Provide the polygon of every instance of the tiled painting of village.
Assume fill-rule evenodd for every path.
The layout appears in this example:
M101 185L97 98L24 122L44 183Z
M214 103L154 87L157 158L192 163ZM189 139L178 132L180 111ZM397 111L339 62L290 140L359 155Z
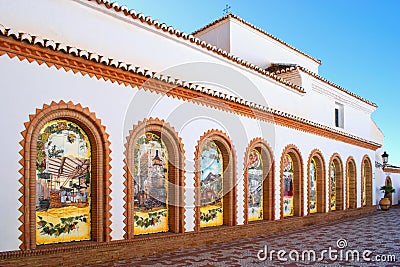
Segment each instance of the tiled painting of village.
M91 153L89 140L85 132L77 125L71 122L63 120L57 120L46 124L40 132L37 142L36 177L36 244L47 244L72 241L91 240L90 208L91 202L90 196L91 178L90 168L91 166Z
M209 141L204 144L202 148L201 161L200 192L200 227L218 226L223 224L223 161L222 154L215 142Z
M169 230L168 221L168 205L167 201L168 175L168 153L165 145L159 136L153 133L148 132L137 139L134 154L134 209L135 213L134 218L134 235L147 234L161 232L166 232Z

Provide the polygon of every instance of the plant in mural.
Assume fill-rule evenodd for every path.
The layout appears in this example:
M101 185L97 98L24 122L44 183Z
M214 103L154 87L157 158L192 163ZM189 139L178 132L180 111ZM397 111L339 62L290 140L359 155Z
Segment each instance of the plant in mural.
M222 210L219 206L218 208L210 209L209 209L207 213L201 212L200 213L200 220L207 223L207 222L215 220L217 218L218 214L222 212Z
M309 176L310 187L310 192L309 190L310 197L309 195L310 203L309 201L310 209L310 213L316 213L317 211L317 191L316 168L316 164L314 159L312 159L310 163L310 168L309 172L310 178Z
M222 206L223 198L223 160L222 155L217 145L213 141L209 141L203 144L200 161L201 174L200 179L200 227L217 226L223 224L223 204Z
M330 205L331 210L336 210L336 182L335 169L335 165L333 162L330 167L330 172L331 188Z
M168 183L168 155L166 147L159 135L149 132L147 132L137 139L134 150L134 167L133 165L134 174L134 235L147 234L161 232L166 232L169 230L168 221L168 198L167 193Z
M72 122L60 119L49 122L40 130L37 142L36 157L36 242L38 245L74 241L91 240L91 235L90 216L91 150L89 139L86 134L79 126Z
M60 236L60 235L65 233L69 233L72 231L79 231L78 226L79 222L87 223L87 219L88 215L84 214L86 215L80 215L71 217L61 218L60 219L60 223L59 223L55 225L51 222L48 222L44 220L41 216L38 216L38 220L37 224L41 234L53 236Z
M248 220L251 221L261 220L263 212L263 205L262 207L263 201L262 195L263 187L263 165L261 155L258 150L254 149L250 153L248 157L247 176L248 174L248 200L247 198L248 206Z
M288 216L293 216L294 214L294 203L293 184L294 172L293 167L293 163L292 159L290 155L286 154L285 157L284 167L283 174L283 214L285 217Z
M165 210L161 210L163 211L153 212L149 212L147 218L140 217L137 215L134 216L135 226L136 227L146 228L153 227L160 224L163 220L163 219L167 217L167 211Z

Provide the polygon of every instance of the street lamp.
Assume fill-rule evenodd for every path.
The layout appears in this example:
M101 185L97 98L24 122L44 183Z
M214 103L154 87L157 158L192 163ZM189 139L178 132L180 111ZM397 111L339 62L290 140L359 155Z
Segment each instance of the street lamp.
M389 156L386 152L385 150L384 153L381 155L383 160L383 165L386 165L388 162L388 158Z
M388 161L388 159L389 155L388 155L385 150L384 152L381 156L382 158L383 164L379 163L380 162L375 162L375 167L378 168L383 168L387 165Z

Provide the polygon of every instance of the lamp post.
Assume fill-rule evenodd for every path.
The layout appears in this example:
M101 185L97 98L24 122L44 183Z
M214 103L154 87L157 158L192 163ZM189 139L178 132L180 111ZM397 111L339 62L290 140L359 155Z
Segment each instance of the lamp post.
M384 169L384 168L387 164L388 163L388 159L389 155L388 155L385 150L384 153L381 155L383 164L382 164L379 162L375 162L375 166L376 168L380 168Z
M389 156L386 152L385 150L384 153L381 155L383 160L383 165L386 165L388 162L388 158Z

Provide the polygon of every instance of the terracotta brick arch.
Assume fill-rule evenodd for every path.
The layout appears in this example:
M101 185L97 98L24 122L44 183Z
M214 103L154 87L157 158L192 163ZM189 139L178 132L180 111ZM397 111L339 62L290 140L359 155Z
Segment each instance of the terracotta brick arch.
M281 215L281 219L284 218L284 214L283 195L284 189L283 185L284 177L284 165L286 158L287 153L292 159L293 163L294 175L293 180L294 202L294 216L304 216L304 196L303 181L304 177L303 168L303 162L301 154L299 149L293 144L288 144L284 149L281 155L280 165L281 187L281 195L280 199L281 203L280 205Z
M362 182L361 184L365 183L365 191L364 193L362 188L362 193L361 195L365 194L366 196L366 201L365 206L369 206L373 205L373 199L372 194L373 190L372 185L372 164L370 159L368 155L364 155L362 160L362 164L361 169L362 174L361 176ZM361 203L363 203L362 200L361 198Z
M263 220L273 220L275 211L274 196L275 162L272 149L269 145L264 139L260 138L253 138L250 142L246 150L244 160L244 219L245 223L248 223L248 160L250 153L255 148L261 155L263 167L263 180L262 195L263 201L262 205L263 209Z
M347 198L346 196L347 209L352 209L357 208L357 177L356 166L354 158L351 156L347 158L346 165L346 178L347 176L346 183L346 190Z
M312 160L314 160L316 167L317 194L317 212L320 213L326 212L326 174L325 161L321 151L317 149L315 149L310 152L308 159L307 168L307 180L306 178L308 191L307 206L307 213L310 214L310 168Z
M196 232L200 230L200 196L201 160L200 162L203 145L208 141L213 141L221 151L223 159L223 225L228 226L233 226L237 224L237 186L236 151L228 135L220 130L211 129L203 134L198 141L195 151L195 228Z
M392 180L390 176L386 176L385 182L385 186L392 186ZM390 205L392 205L392 198L393 200L392 194L394 193L389 193L389 196L388 197L390 201Z
M19 161L22 166L20 172L22 176L20 180L21 186L20 191L22 195L19 200L22 204L19 210L22 214L19 219L22 224L19 228L21 232L20 239L22 243L20 248L24 250L36 249L36 205L35 201L36 191L36 150L39 133L46 123L59 119L63 119L76 124L84 130L88 137L91 145L91 169L92 183L91 196L92 200L91 217L91 241L104 242L111 240L110 233L111 215L110 211L111 191L110 187L111 183L110 179L111 175L110 171L111 167L110 148L109 136L106 131L100 120L96 118L96 114L83 107L79 104L76 105L71 102L60 101L59 103L53 102L49 105L44 105L41 109L37 109L35 114L29 116L29 121L25 123L25 129L22 133L23 139L20 143L22 147L20 153L23 158Z
M329 191L328 197L329 201L328 202L329 207L328 211L332 211L331 204L332 189L330 167L331 169L332 164L334 164L334 172L336 183L336 210L344 210L345 205L344 194L344 187L343 164L340 156L338 153L334 153L330 158L329 162L328 171L328 193Z
M150 118L139 122L133 128L129 133L125 146L125 164L124 168L125 172L124 207L124 232L124 239L130 239L134 237L134 175L133 171L134 161L134 149L139 137L149 132L155 134L160 137L165 144L168 154L168 220L169 232L176 233L184 233L184 209L185 203L184 199L185 177L185 160L184 155L185 153L181 138L172 126L163 120L156 118Z

